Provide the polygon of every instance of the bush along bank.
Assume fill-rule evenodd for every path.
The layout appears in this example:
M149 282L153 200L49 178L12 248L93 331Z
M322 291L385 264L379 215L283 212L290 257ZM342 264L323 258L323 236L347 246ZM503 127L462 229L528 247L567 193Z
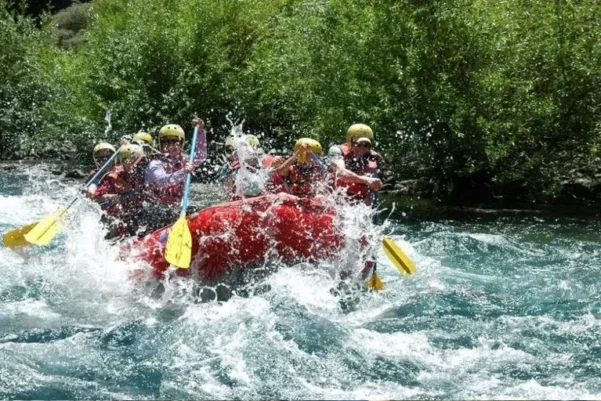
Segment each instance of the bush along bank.
M143 1L97 0L33 20L6 0L0 0L0 71L0 158L62 158L72 160L88 157L95 142L105 139L116 143L120 135L185 121L195 112L201 112L211 126L209 141L222 141L229 131L228 117L245 118L245 129L271 139L276 149L290 149L297 137L313 136L324 144L340 142L348 125L359 121L371 125L396 183L418 178L415 192L444 202L465 203L502 199L531 202L598 202L597 168L601 150L601 83L600 2L450 0L443 2L406 2L335 0L213 0ZM111 130L107 132L106 113L111 112Z

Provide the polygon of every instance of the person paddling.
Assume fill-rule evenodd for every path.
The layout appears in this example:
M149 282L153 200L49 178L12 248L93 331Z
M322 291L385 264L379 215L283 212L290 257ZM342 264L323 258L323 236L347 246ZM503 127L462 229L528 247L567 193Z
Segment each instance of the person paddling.
M234 182L232 199L243 198L249 198L259 196L265 193L265 184L273 173L273 170L263 168L263 164L264 152L257 137L253 135L244 135L238 143L236 149L237 157L239 161L238 168L234 170Z
M181 126L174 124L168 124L159 129L158 142L161 153L154 158L148 165L144 174L144 182L148 195L148 205L145 209L146 215L144 219L153 227L159 228L172 223L180 213L179 207L183 193L183 185L188 172L194 172L196 166L190 162L182 151L185 140L185 133ZM196 119L192 123L204 130L204 120Z
M268 193L277 193L285 190L285 184L281 178L275 174L275 170L281 163L281 158L271 155L265 155L258 138L253 135L244 135L238 138L228 137L225 142L225 162L219 172L219 180L225 193L233 200L258 196Z
M374 135L372 129L364 124L353 124L348 128L345 143L330 148L329 153L331 160L330 166L334 179L334 185L343 189L347 198L352 202L362 202L373 208L377 207L377 192L381 189L382 184L379 178L379 174L384 162L383 156L373 150ZM369 275L374 276L377 268L376 260L373 249L368 252L368 257L360 274L361 278L366 279ZM374 223L378 223L379 214L373 216Z
M316 140L309 138L301 138L295 143L293 155L286 160L277 170L279 176L288 178L290 182L288 192L293 195L301 197L311 197L317 195L319 183L323 182L326 174L325 167L321 165L317 155L321 155L322 151L321 144Z
M346 143L334 146L339 150L342 157L333 159L331 166L335 174L335 186L344 188L347 195L351 200L364 202L369 205L375 204L373 193L381 190L382 184L378 176L384 161L383 157L372 149L374 136L371 128L364 124L355 124L348 128L346 139ZM334 149L330 149L329 154L334 154L338 151Z
M143 150L139 145L129 144L121 147L118 158L120 165L115 166L107 173L94 193L92 199L101 203L104 213L101 221L109 229L105 239L122 238L136 234L139 226L138 217L138 211L142 209L141 204L143 200L143 168L141 164L145 157Z
M108 160L115 154L116 150L114 146L106 142L101 142L96 145L93 150L93 158L95 166L90 172L85 182L89 182L99 170L99 169L103 167ZM106 169L105 174L101 174L99 178L92 183L85 189L83 191L87 197L93 197L96 190L103 177L112 167L111 165Z

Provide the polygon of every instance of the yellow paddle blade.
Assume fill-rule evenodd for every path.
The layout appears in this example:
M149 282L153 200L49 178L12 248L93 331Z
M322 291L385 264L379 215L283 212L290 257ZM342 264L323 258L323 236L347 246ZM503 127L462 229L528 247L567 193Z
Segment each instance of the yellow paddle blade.
M166 244L165 257L166 261L172 265L181 268L189 268L191 261L192 239L185 213L181 213L180 217L172 227L168 236Z
M376 272L374 272L368 282L368 288L373 289L376 291L380 291L384 289L384 284L379 277Z
M25 240L24 236L32 230L32 229L39 223L35 222L19 228L11 230L7 232L3 235L3 243L5 247L12 248L16 248L26 246L30 244Z
M383 241L383 247L384 251L387 256L395 266L403 275L408 275L416 273L416 267L409 257L403 252L393 240L386 236Z
M66 209L51 216L49 216L42 220L31 229L24 237L26 241L32 244L43 246L51 242L62 226L62 217L66 211Z

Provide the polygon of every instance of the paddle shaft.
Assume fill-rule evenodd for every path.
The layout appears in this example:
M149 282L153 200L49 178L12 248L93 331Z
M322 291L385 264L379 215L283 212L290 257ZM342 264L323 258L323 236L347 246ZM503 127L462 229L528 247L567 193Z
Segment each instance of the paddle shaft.
M185 215L187 210L188 204L189 193L191 181L191 172L187 172L186 177L182 199L182 204L181 202L182 209L181 214ZM196 143L198 132L198 126L195 126L193 134L192 142L189 159L188 161L191 163L195 154L196 148Z
M327 171L327 168L325 164L312 152L310 152L312 159L319 164L320 168L324 171Z
M84 188L87 188L94 183L94 182L105 170L119 154L121 150L121 148L120 148L116 150L116 151L105 163L94 175L85 185ZM60 216L64 215L69 208L78 200L78 197L75 197L70 203L63 211L60 215Z
M104 171L116 157L117 157L121 150L121 148L120 148L116 150L116 151L94 175L85 185L86 188L90 186Z
M100 175L102 173L103 173L107 166L109 166L115 158L119 153L121 149L120 147L94 175L85 185L85 188L89 187ZM75 197L69 204L60 214L59 216L63 216L67 211L78 199L78 197Z

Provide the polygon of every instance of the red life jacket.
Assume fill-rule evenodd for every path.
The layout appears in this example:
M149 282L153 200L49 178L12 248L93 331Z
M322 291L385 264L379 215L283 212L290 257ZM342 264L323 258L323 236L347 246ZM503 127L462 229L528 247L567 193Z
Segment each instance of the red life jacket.
M99 170L99 167L96 167L90 171L86 179L86 183L89 183L90 181L95 175ZM102 175L97 181L99 181L95 184L98 185L102 179Z
M339 145L342 153L345 166L345 168L360 176L375 176L378 174L380 166L383 162L383 158L379 153L372 151L361 158L356 158L346 143L343 144ZM369 188L367 185L360 183L351 183L338 179L335 186L346 188L346 193L351 197L364 199L369 196L370 192Z
M307 167L303 168L299 164L295 164L290 167L290 176L291 184L289 188L289 193L293 195L303 197L314 196L316 192L315 184L323 180L324 176L323 172L319 166L315 165L307 165Z
M133 188L128 181L124 179L125 172L121 166L115 167L104 176L102 181L95 191L94 196L99 197L110 194L122 195L132 191ZM108 214L116 218L121 219L125 218L130 210L128 207L124 207L127 203L118 202L120 203L111 204L105 207L104 206L104 211Z
M161 203L167 205L178 205L182 200L184 183L182 182L165 187L161 187L153 183L148 185L147 188L150 196ZM155 160L159 160L162 163L166 173L171 174L184 168L187 158L183 155L181 155L175 160L162 154L156 157Z
M270 179L266 182L265 187L266 191L270 193L290 192L285 179L276 172L274 172Z
M276 172L270 178L265 184L265 188L268 193L288 192L288 186L284 178ZM271 167L271 165L275 156L268 153L263 159L262 164L263 168L267 168Z
M104 176L102 181L95 193L95 196L101 196L107 194L113 194L122 195L117 203L102 207L109 219L104 221L108 224L110 237L126 237L136 232L139 226L138 216L143 207L143 203L145 199L144 186L144 170L142 166L137 167L141 160L140 158L133 166L129 173L124 170L122 166L117 166Z

